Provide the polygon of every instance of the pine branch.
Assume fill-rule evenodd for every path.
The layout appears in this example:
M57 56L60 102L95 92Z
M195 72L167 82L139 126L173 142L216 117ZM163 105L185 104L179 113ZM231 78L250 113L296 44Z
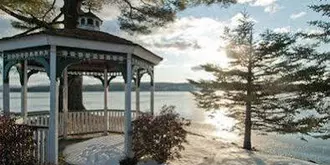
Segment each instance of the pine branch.
M33 31L40 29L42 27L36 27L32 28L24 32L18 34L13 37L15 37L24 36Z
M63 15L63 12L61 12L52 20L52 24L53 23L57 22L59 18ZM63 24L63 21L62 22Z
M55 8L56 0L53 0L53 2L50 8L45 12L43 18L42 16L42 20L45 20L46 16Z
M35 24L35 25L49 29L52 28L49 24L45 22L40 20L35 17L29 18L31 17L26 17L22 15L20 15L12 11L4 6L0 5L0 10L4 11L4 12L13 17L21 21L31 24Z

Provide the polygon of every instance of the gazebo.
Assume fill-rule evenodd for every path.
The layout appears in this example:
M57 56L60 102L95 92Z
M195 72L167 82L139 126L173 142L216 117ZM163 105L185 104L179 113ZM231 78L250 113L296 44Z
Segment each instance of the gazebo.
M108 112L107 99L108 86L111 80L117 76L122 76L125 83L125 94L124 127L125 142L124 151L127 156L131 156L132 136L132 128L131 124L132 118L131 98L132 82L134 78L136 85L136 111L139 112L140 106L139 88L142 75L148 73L151 77L151 96L150 107L152 114L154 109L154 67L163 59L139 45L119 37L103 32L99 31L102 21L92 13L87 13L79 17L79 24L77 29L66 29L46 30L22 36L18 36L0 39L0 52L3 58L3 108L5 116L10 114L10 99L9 72L12 67L16 66L20 76L20 82L22 86L22 102L21 115L26 123L28 123L27 96L27 83L30 76L35 73L40 72L45 72L49 78L50 82L50 107L49 116L43 122L49 128L45 136L46 142L44 149L46 162L57 164L58 154L58 141L59 135L64 138L70 133L67 129L68 122L70 122L68 108L68 74L93 76L97 76L103 81L104 89L104 108L103 112L96 115L103 118L104 132L108 132L111 118ZM59 79L63 77L63 100L58 99L59 89ZM59 113L58 104L59 101L63 101L63 113ZM90 121L85 119L84 123Z

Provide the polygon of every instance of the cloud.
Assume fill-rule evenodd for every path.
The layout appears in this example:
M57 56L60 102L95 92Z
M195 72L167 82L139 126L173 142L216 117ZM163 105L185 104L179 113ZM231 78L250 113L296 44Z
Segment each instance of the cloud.
M240 20L244 18L243 14L241 13L237 13L237 14L233 16L230 20L230 26L237 26L240 22ZM257 23L259 22L255 19L251 17L247 20L250 21L251 21L255 23Z
M277 33L287 33L291 31L291 27L289 26L285 27L277 28L276 27L273 31Z
M165 39L160 40L162 41L157 41L150 43L146 43L143 45L148 46L160 48L174 48L179 50L194 49L201 49L201 47L198 43L198 41L194 40L192 41L188 40L184 40L184 39L177 37L179 38Z
M254 1L253 6L269 6L275 4L277 0L255 0L255 3Z
M228 60L224 50L219 50L219 46L224 45L224 41L221 37L226 26L233 27L235 23L240 16L240 14L232 16L234 17L224 21L206 17L185 17L177 18L174 22L163 28L158 29L148 35L125 36L125 38L131 39L135 42L140 44L155 53L166 59L166 61L162 61L158 67L157 65L157 75L162 75L156 79L159 81L184 81L188 78L199 79L209 75L205 74L205 72L196 72L194 67L202 64L211 63L219 64L223 66L227 64Z
M117 18L120 14L120 10L117 5L111 4L112 5L107 5L103 7L103 8L98 14L99 17L105 21L113 20L117 19Z
M271 13L275 13L281 9L283 8L277 4L274 4L272 5L267 6L264 10L265 12L273 14Z
M164 28L158 29L153 33L149 35L143 35L135 37L136 41L147 47L150 47L151 49L164 50L172 49L174 51L193 51L198 49L202 49L209 48L220 43L213 42L219 40L224 28L225 24L224 22L218 21L211 18L204 17L202 18L188 17L184 17L178 19L173 23Z
M237 3L243 4L246 3L250 3L255 0L237 0Z
M274 13L278 11L283 8L278 4L277 5L277 0L238 0L237 2L241 4L249 4L251 6L260 7L264 7L264 11L268 13Z
M304 12L300 12L298 13L294 13L289 17L294 20L295 19L301 18L302 17L306 15L308 13Z

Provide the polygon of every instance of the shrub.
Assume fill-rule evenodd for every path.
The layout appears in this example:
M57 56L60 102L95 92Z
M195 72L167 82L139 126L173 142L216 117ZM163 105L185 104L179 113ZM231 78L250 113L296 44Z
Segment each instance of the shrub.
M0 165L16 165L21 164L28 165L32 165L36 164L36 160L33 155L33 152L35 145L33 138L33 130L29 127L25 125L19 125L15 124L15 119L12 119L8 117L0 116Z
M121 165L136 165L138 162L139 161L135 158L129 158L127 157L125 158L119 162L120 164Z
M160 163L164 163L170 160L181 157L180 151L184 150L183 143L187 143L186 137L188 132L184 130L184 126L190 125L190 122L179 116L179 114L174 111L175 107L173 106L163 106L159 115L158 116L154 116L147 114L143 114L136 119L133 123L133 151L136 159L146 158L144 157L150 158Z

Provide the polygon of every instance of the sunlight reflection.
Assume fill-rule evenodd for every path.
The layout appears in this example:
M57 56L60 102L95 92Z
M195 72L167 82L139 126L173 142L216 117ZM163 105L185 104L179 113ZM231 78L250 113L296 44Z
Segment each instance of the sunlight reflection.
M233 130L233 126L234 127L236 123L235 119L231 118L226 116L224 112L219 110L214 113L209 113L211 112L206 113L207 117L206 118L206 122L215 126L215 130L213 134L215 136L227 141L237 141L239 138L238 132Z

